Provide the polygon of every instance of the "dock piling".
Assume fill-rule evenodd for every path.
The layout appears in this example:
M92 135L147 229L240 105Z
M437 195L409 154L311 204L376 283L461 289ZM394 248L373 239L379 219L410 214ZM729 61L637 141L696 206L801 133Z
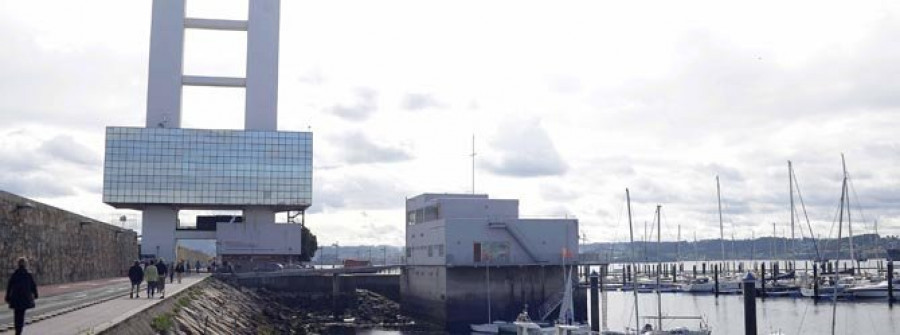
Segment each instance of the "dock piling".
M745 335L757 335L756 314L755 298L756 294L755 279L752 274L748 272L743 279L744 317L745 327Z
M590 274L589 278L590 286L590 294L591 296L590 301L591 307L590 324L592 332L599 332L600 329L599 324L599 301L598 282L599 276L596 271L595 271Z
M887 264L887 274L888 294L888 298L889 306L892 306L894 300L893 287L893 272L894 268L893 264L893 260L889 260Z
M717 264L713 266L714 280L714 293L717 298L719 294L719 279L718 281L719 265Z
M759 292L758 296L760 296L764 299L766 296L766 271L765 262L760 263L760 272L761 276L759 280L761 281L761 292Z
M819 298L819 289L818 272L818 268L814 263L813 270L813 297L814 303L818 302Z

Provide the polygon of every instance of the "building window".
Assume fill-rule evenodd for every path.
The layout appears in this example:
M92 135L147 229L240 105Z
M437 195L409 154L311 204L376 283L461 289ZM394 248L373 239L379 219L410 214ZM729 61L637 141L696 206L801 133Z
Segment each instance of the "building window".
M481 260L481 243L477 242L476 241L473 245L473 261L477 263L482 261Z
M416 212L414 211L409 211L407 214L407 224L411 226L416 224Z
M438 252L438 256L441 257L445 256L444 255L444 245L442 244L438 245L437 246Z
M428 248L428 257L433 257L433 245L429 245Z
M412 257L412 251L411 247L406 247L406 257Z

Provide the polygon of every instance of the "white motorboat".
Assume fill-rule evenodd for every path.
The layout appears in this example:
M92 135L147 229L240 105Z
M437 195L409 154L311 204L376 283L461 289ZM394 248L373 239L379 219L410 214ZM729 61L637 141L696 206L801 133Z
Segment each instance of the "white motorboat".
M714 288L714 282L708 277L702 276L704 277L696 277L681 285L681 290L684 292L713 292Z
M832 279L825 277L820 277L819 281L818 298L833 298L835 295L840 298L847 296L844 291L857 285L856 278L847 276L849 277L845 277L839 278L836 287L830 283ZM800 292L803 297L814 297L815 294L813 284L811 282L801 287Z
M495 321L488 324L471 324L470 327L471 331L481 333L498 334L503 326L504 328L512 326L508 322L502 321Z
M713 279L707 276L703 276L692 279L687 283L681 285L681 291L685 292L702 293L713 293L715 290L715 283ZM741 292L740 282L738 281L728 279L724 279L719 281L719 293L727 294L728 293L737 293Z
M885 280L873 285L863 285L846 289L844 292L849 295L855 298L888 298L888 281ZM900 278L895 278L893 281L893 288L892 290L895 297L900 295Z

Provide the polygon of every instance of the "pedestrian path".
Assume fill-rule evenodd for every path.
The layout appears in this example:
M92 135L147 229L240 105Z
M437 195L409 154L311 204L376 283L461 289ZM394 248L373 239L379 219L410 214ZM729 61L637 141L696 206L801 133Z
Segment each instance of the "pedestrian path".
M142 290L140 298L133 299L129 298L127 289L113 296L90 303L72 307L69 311L61 314L51 313L46 315L38 314L32 315L30 309L26 316L30 323L25 326L24 333L29 334L56 335L95 334L121 322L142 311L163 301L158 294L152 300L146 296L146 290ZM172 297L206 278L207 274L194 275L183 278L182 283L166 283L166 299ZM0 326L0 334L12 333L12 329L5 329ZM44 297L36 301L39 308ZM69 288L63 288L59 290L66 290ZM143 289L147 285L142 285ZM88 287L83 285L79 287Z

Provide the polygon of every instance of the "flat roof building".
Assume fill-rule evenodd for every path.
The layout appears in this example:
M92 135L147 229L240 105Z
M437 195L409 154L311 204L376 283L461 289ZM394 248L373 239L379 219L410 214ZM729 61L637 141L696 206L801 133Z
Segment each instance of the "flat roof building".
M485 194L423 194L407 200L406 241L406 261L408 265L476 266L489 263L495 265L561 265L565 259L570 264L578 252L578 219L532 219L519 217L519 201L514 199L491 199Z
M408 313L447 327L452 332L467 332L469 324L489 322L493 320L513 320L526 307L532 317L540 317L549 312L543 307L558 301L565 286L565 265L575 265L578 252L578 220L574 218L536 219L519 217L519 200L511 199L491 199L485 194L442 194L426 193L406 200L406 265L401 280L402 308Z

